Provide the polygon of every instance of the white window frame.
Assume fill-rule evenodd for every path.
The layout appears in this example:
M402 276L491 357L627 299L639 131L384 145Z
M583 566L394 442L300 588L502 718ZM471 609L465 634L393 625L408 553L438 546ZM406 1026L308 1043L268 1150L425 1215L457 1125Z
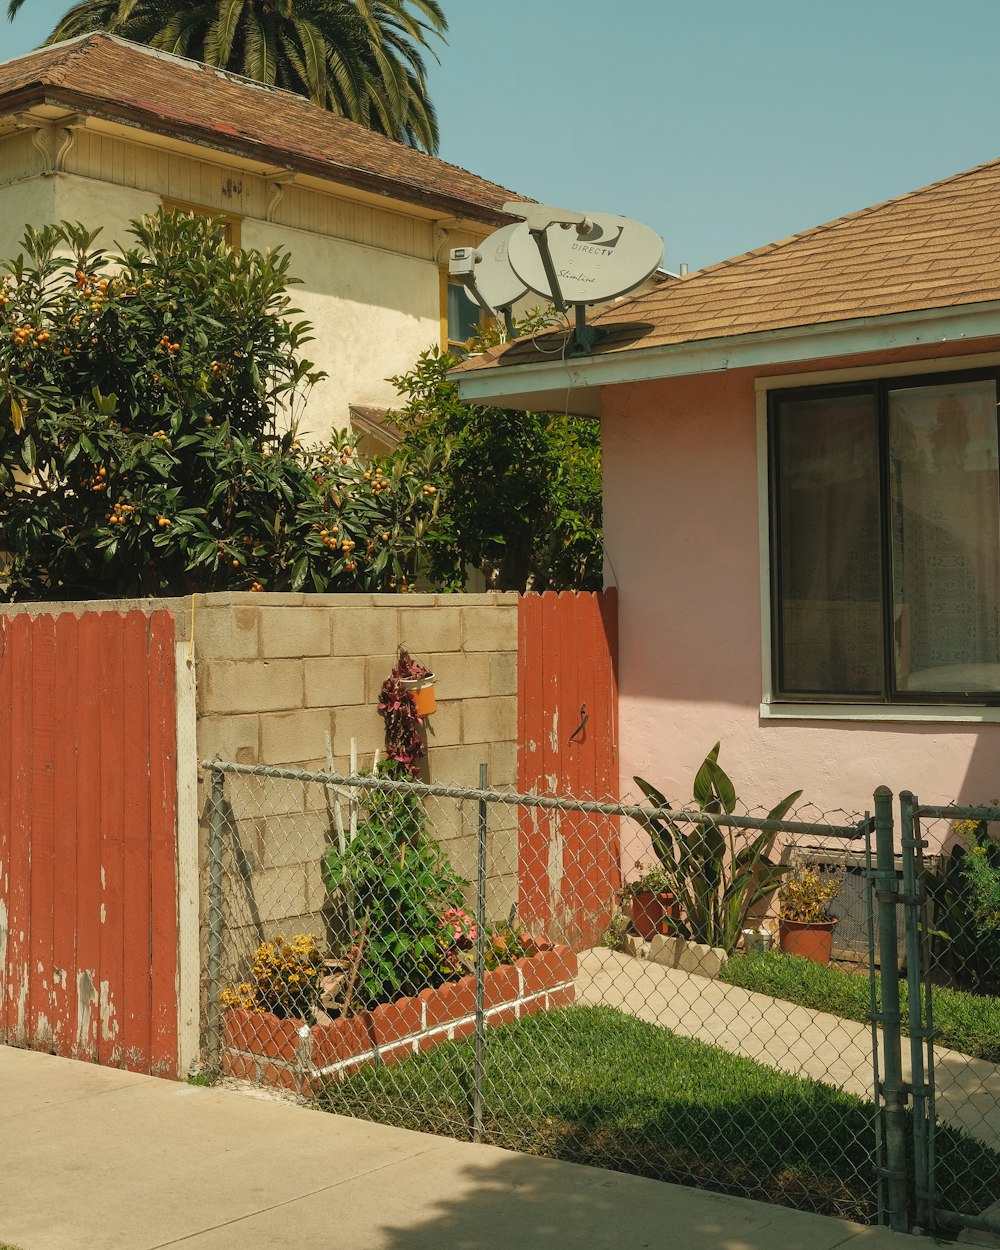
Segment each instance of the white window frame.
M764 719L921 723L1000 723L1000 707L970 704L952 705L817 703L782 701L773 690L772 617L768 432L768 394L804 387L966 371L977 368L1000 367L1000 353L994 352L903 361L899 363L756 377L755 381L760 590L762 657L762 695L759 715Z

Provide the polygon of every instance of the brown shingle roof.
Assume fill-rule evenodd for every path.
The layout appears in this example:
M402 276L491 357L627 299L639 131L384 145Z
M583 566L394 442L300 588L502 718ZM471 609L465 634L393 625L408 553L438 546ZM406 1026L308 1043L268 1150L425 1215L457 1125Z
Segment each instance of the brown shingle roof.
M1000 159L736 257L597 312L588 319L608 333L592 350L595 355L688 343L768 331L1000 299ZM528 363L540 359L533 344L519 340L465 363L461 368L475 369Z
M318 107L300 96L99 32L57 45L0 65L0 112L8 112L47 100L115 120L136 122L148 129L201 142L375 192L493 224L510 220L500 210L513 193L473 174L380 135Z

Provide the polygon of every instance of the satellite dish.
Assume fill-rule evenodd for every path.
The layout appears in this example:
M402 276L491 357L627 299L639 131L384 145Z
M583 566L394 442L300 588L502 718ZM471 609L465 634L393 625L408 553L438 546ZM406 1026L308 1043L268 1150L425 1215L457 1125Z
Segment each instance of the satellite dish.
M511 237L521 226L517 223L501 227L478 245L479 258L475 264L474 273L475 284L482 298L494 310L509 308L519 299L528 294L528 286L514 273L509 261L508 250ZM464 289L469 300L478 306L482 303L467 284Z
M542 228L528 220L513 228L506 245L511 269L532 291L558 302L559 294L567 304L589 304L611 300L632 290L648 278L662 263L664 252L662 240L648 227L625 218L608 214L588 213L584 219L572 224L554 219ZM549 257L558 282L558 291L553 291L539 234L548 245Z

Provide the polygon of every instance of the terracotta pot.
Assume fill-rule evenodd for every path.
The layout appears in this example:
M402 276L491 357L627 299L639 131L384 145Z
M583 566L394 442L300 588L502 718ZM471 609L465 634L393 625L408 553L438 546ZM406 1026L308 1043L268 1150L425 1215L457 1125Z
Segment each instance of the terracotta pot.
M783 953L801 956L819 964L829 964L831 959L833 930L838 920L808 922L779 918L779 938L780 948Z
M436 711L436 702L434 688L435 677L433 673L424 678L414 679L401 679L399 683L401 688L408 690L412 693L417 714L421 716L430 715Z
M643 891L631 895L631 914L633 926L641 937L648 940L657 935L673 933L672 921L679 918L679 908L675 896L669 892L654 893L650 891Z

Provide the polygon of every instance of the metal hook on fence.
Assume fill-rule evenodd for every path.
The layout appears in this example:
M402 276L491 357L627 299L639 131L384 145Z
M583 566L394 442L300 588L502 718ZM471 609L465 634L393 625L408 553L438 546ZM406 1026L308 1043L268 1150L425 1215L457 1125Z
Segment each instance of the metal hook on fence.
M582 703L580 709L581 720L577 728L570 736L568 740L570 744L578 740L582 740L589 717L587 712L585 703Z

